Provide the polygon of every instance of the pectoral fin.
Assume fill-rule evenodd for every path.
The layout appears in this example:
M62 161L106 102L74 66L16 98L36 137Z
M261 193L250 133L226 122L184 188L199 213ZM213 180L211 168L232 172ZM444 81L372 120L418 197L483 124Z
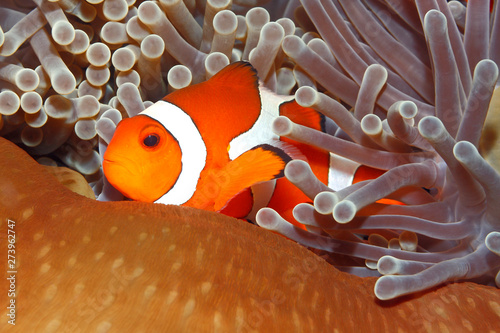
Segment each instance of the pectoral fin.
M219 211L236 195L245 189L255 184L284 176L284 169L286 165L291 159L282 149L267 144L256 146L256 147L244 153L229 163L224 169L220 171L222 177L226 177L230 180L224 185L215 201L215 210Z

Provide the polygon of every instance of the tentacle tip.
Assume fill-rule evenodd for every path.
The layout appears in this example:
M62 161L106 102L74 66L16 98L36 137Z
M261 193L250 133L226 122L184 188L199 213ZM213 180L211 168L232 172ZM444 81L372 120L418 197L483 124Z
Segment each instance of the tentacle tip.
M410 101L403 101L400 106L400 110L399 111L401 116L406 119L412 119L416 116L418 112L418 108L417 106L414 102Z
M434 9L431 9L425 14L424 19L424 31L427 33L431 33L434 31L437 33L446 31L447 27L447 23L446 18L444 14L438 10Z
M316 196L314 200L314 207L317 212L324 215L332 213L336 204L338 203L338 200L334 192L322 192L317 195Z
M283 51L289 56L293 57L293 56L298 54L303 48L307 47L305 43L303 42L301 38L295 35L291 35L284 37L282 44Z
M263 27L261 31L261 36L266 39L270 41L277 42L281 42L285 35L285 31L281 25L275 22L267 22Z
M55 74L51 80L54 90L58 93L62 95L66 95L69 94L75 90L77 84L76 79L71 72L67 71L60 71Z
M291 134L293 128L293 124L291 120L288 118L284 116L279 116L274 120L272 125L272 129L274 133L280 136L285 136Z
M466 164L478 154L476 147L471 143L467 141L460 141L454 145L453 152L454 155L457 160L462 163Z
M75 36L75 30L73 26L68 22L63 20L59 20L61 21L56 22L52 29L52 36L54 40L58 44L63 46L68 45L74 40Z
M367 268L371 270L377 270L377 268L378 262L373 260L366 259L365 262L366 269Z
M138 17L140 21L145 24L152 24L157 20L158 20L161 14L161 11L159 7L155 3L151 2L145 2L141 4L140 4L138 8Z
M488 234L485 239L485 244L488 249L494 253L500 256L500 232L494 231Z
M311 210L315 210L314 209L310 204L306 203L300 203L293 208L292 213L293 217L299 222L305 224L309 222Z
M380 274L384 275L395 274L397 270L397 259L391 256L386 255L386 256L381 257L378 261L377 268Z
M381 76L385 77L384 82L387 77L388 73L386 68L380 64L372 64L368 66L366 70L372 72L378 73Z
M361 123L361 127L364 132L368 135L377 135L381 133L383 129L382 122L382 121L377 115L373 114L367 114L362 118Z
M399 237L399 241L401 249L405 251L414 252L417 250L418 242L418 237L416 233L414 232L408 231L406 230L401 233Z
M480 76L483 83L489 85L494 84L498 81L499 70L497 64L493 60L487 59L483 59L478 62L474 70L474 76Z
M402 294L397 289L394 282L397 277L393 276L384 276L379 278L375 284L374 289L375 296L380 300L389 300L397 297Z
M445 129L443 124L439 118L432 116L429 116L422 118L418 124L418 129L420 134L426 139L431 141L435 141L445 134L446 129Z
M318 92L313 88L309 86L303 86L298 89L295 94L295 98L297 103L301 106L306 107L310 107L316 104L316 103L318 99Z
M285 177L292 182L298 182L306 179L308 174L312 172L310 167L308 163L302 160L293 160L288 163L287 164L285 168Z
M350 222L354 217L357 211L357 209L355 205L352 201L347 200L343 200L338 203L335 206L333 210L333 215L334 219L339 223L343 223L342 224Z
M266 207L259 210L256 215L256 223L260 226L266 229L271 230L275 230L277 226L279 223L279 217L278 213L274 210Z

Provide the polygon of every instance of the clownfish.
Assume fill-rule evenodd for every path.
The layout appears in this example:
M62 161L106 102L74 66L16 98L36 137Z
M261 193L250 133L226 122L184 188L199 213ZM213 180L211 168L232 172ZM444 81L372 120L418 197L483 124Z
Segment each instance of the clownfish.
M189 86L171 93L134 117L124 119L119 123L103 157L103 171L108 181L124 195L132 200L189 206L219 212L239 218L251 218L259 208L270 206L292 220L291 211L296 204L309 200L304 194L283 177L286 164L294 158L307 159L319 180L328 183L332 160L331 153L285 138L280 138L271 131L272 121L281 114L296 122L325 132L325 117L313 109L301 107L293 100L293 96L279 96L259 86L259 80L255 69L247 62L240 61L227 66L205 82Z

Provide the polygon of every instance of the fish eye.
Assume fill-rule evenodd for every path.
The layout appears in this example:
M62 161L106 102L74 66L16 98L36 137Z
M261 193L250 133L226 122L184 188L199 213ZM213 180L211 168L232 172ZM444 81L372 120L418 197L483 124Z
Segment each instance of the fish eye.
M147 147L152 148L157 146L160 140L159 135L154 133L146 136L143 140L143 144Z

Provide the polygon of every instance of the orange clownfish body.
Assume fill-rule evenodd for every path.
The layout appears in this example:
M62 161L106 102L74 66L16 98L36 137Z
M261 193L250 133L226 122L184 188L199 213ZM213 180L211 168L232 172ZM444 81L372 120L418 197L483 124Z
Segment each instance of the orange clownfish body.
M288 96L278 96L264 89L259 90L258 76L252 66L245 62L237 62L228 66L208 80L174 92L132 118L125 119L120 122L104 154L103 169L107 180L128 198L140 201L182 205L220 212L232 216L241 218L253 215L258 208L269 205L281 212L290 212L297 203L305 201L304 195L283 177L286 163L298 155L306 158L319 179L327 183L331 160L330 153L286 139L280 140L271 130L272 121L281 114L287 116L296 122L323 131L324 117L312 109L302 108Z

